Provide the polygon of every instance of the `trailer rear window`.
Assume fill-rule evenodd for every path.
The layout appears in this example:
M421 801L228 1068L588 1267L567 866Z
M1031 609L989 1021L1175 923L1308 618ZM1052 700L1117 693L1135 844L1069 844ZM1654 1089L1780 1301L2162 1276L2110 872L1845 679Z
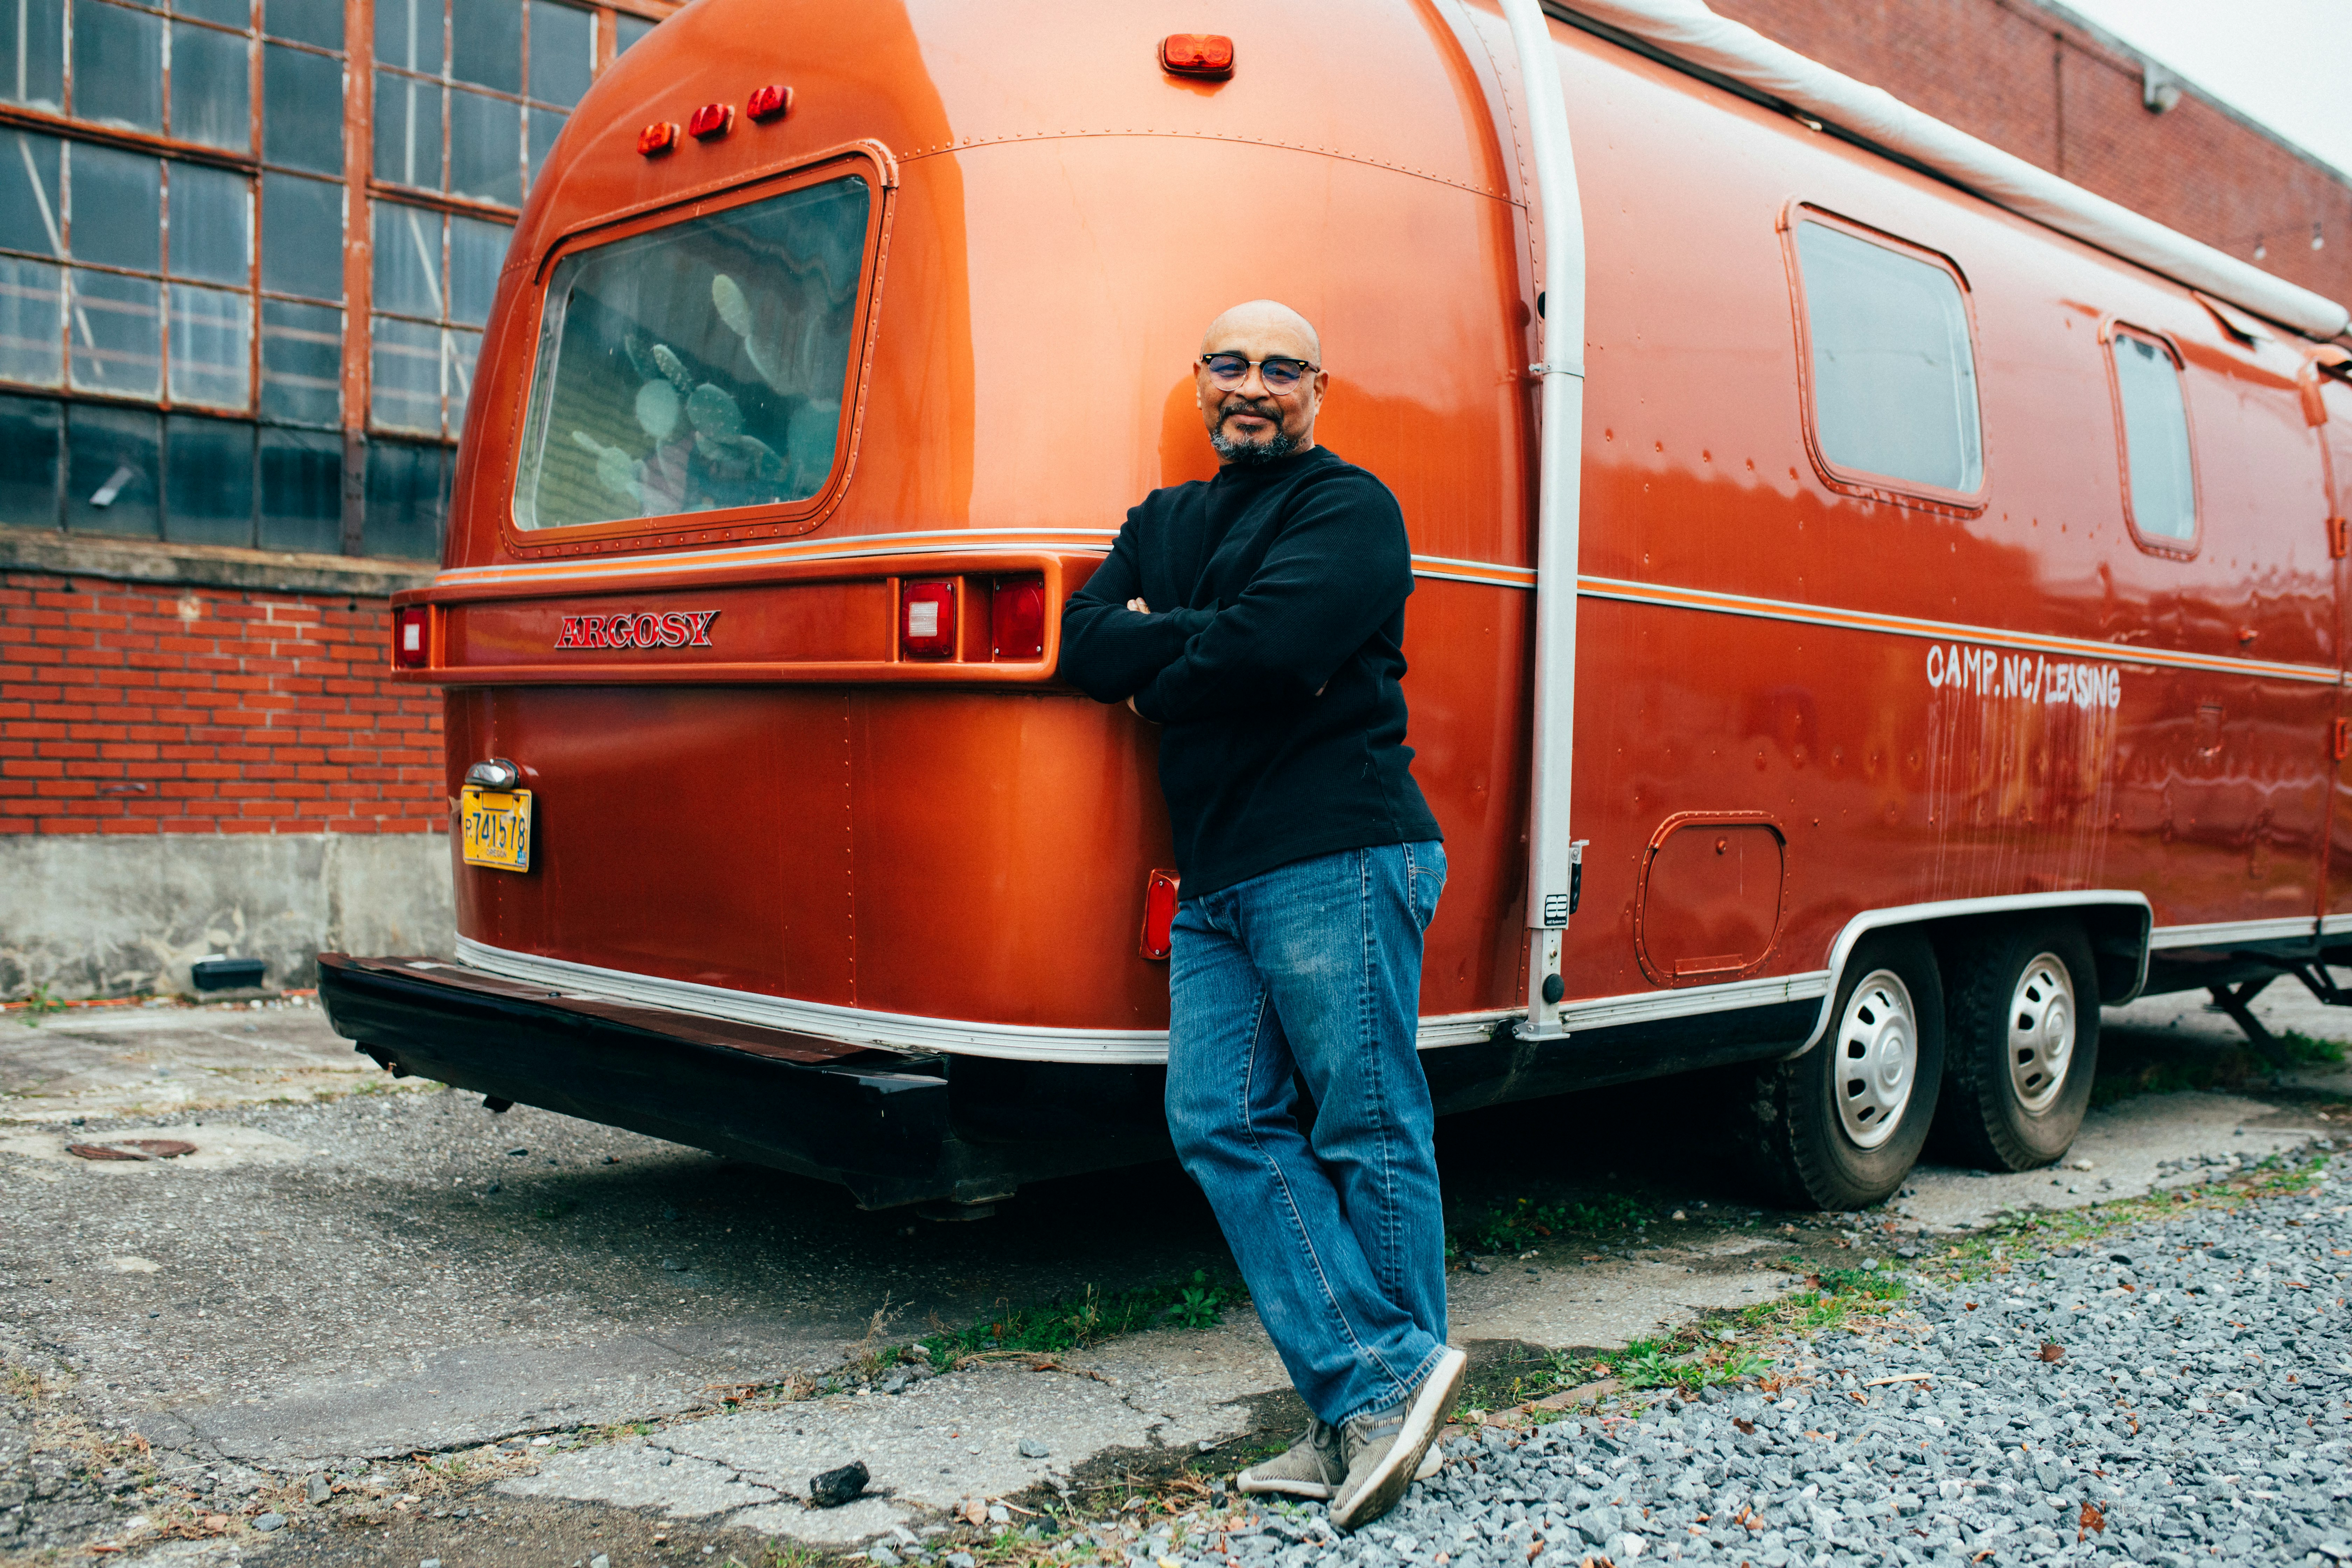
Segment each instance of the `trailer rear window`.
M835 464L871 200L868 182L850 175L566 255L556 264L549 287L513 510L519 527L540 530L798 502L820 491Z
M1841 478L1949 496L1971 496L1980 488L1983 473L1979 416L1968 313L1957 277L1944 265L1822 222L1808 220L1796 225L1810 359L1808 382L1817 448L1825 467Z
M2109 339L2122 435L2127 516L2137 535L2159 546L2184 547L2195 540L2197 524L2191 447L2179 368L2169 349L2155 341L2118 330Z

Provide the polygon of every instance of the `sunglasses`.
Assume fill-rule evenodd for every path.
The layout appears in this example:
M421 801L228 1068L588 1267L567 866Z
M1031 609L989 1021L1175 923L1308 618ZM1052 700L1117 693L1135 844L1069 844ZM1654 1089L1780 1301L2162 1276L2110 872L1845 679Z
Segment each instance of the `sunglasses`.
M1206 369L1213 383L1223 389L1236 389L1244 384L1252 368L1255 367L1265 388L1272 393L1284 393L1294 389L1305 375L1320 368L1314 363L1293 358L1272 356L1255 362L1238 353L1216 353L1203 356L1197 362Z

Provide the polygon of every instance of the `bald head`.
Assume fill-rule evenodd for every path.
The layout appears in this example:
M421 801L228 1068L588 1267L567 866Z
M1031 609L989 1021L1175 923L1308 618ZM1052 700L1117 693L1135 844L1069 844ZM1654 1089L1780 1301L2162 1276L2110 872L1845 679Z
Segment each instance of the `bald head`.
M1303 315L1286 305L1273 300L1255 300L1233 306L1214 319L1203 333L1202 353L1230 352L1219 344L1228 334L1255 339L1265 334L1285 335L1293 347L1286 352L1317 364L1321 363L1319 338L1312 325Z
M1229 308L1211 322L1202 340L1202 362L1195 365L1196 398L1212 442L1225 463L1255 465L1271 462L1314 447L1313 425L1328 384L1318 333L1303 315L1277 300L1255 300ZM1286 389L1269 386L1263 376L1263 363L1269 358L1294 361L1307 371ZM1250 363L1238 383L1223 385L1204 363L1214 355L1235 355Z

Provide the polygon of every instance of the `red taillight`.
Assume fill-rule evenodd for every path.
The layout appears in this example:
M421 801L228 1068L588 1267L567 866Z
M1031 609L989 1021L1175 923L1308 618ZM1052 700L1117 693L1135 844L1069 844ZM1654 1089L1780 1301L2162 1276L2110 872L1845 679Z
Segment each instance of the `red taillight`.
M1159 55L1163 70L1178 75L1217 78L1230 77L1234 68L1234 49L1232 38L1219 35L1173 34L1163 38Z
M648 157L668 153L677 146L680 130L675 123L664 121L647 125L641 132L637 140L637 150L641 155Z
M397 668L418 668L426 667L430 660L430 608L422 605L399 608L394 612L393 623L393 663Z
M905 657L915 658L945 658L953 657L956 641L956 584L951 581L910 582L903 587L900 620L901 649Z
M731 128L735 111L731 105L720 102L710 102L697 109L690 117L688 129L690 135L699 140L708 140L725 135Z
M1171 955L1172 921L1178 904L1180 880L1176 873L1154 868L1148 877L1145 910L1139 944L1140 956L1151 961L1166 961Z
M1042 658L1045 641L1045 587L1042 574L997 578L991 599L992 658L1003 660L1024 660Z
M787 115L793 100L793 89L788 86L771 84L756 89L747 100L746 112L754 121L764 121Z

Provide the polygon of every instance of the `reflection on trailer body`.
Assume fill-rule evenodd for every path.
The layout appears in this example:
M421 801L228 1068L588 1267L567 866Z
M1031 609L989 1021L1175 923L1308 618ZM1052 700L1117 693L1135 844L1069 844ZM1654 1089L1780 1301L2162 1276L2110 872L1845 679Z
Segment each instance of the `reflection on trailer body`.
M1230 78L1179 76L1118 8L800 5L706 0L628 52L588 96L530 197L482 351L444 573L400 603L404 678L445 686L452 810L470 768L509 761L531 795L528 869L457 863L458 963L328 956L322 985L339 1028L404 1069L843 1181L866 1204L991 1197L1034 1177L1156 1155L1166 973L1139 942L1151 872L1171 865L1148 726L1054 682L1057 607L1143 491L1212 472L1187 374L1200 324L1237 298L1281 297L1318 321L1334 379L1318 435L1397 491L1418 552L1407 634L1415 772L1447 832L1453 879L1427 945L1423 1056L1444 1110L1722 1066L1735 1140L1766 1183L1812 1204L1859 1204L1893 1188L1932 1122L1961 1155L2014 1166L2056 1158L2081 1116L2103 999L2271 976L2352 939L2352 813L2343 796L2342 526L2352 474L2347 355L1586 29L1553 21L1586 232L1572 822L1586 847L1555 1003L1531 973L1527 894L1541 262L1509 29L1496 9L1300 0L1236 16ZM639 133L773 82L795 88L789 112L641 154Z

